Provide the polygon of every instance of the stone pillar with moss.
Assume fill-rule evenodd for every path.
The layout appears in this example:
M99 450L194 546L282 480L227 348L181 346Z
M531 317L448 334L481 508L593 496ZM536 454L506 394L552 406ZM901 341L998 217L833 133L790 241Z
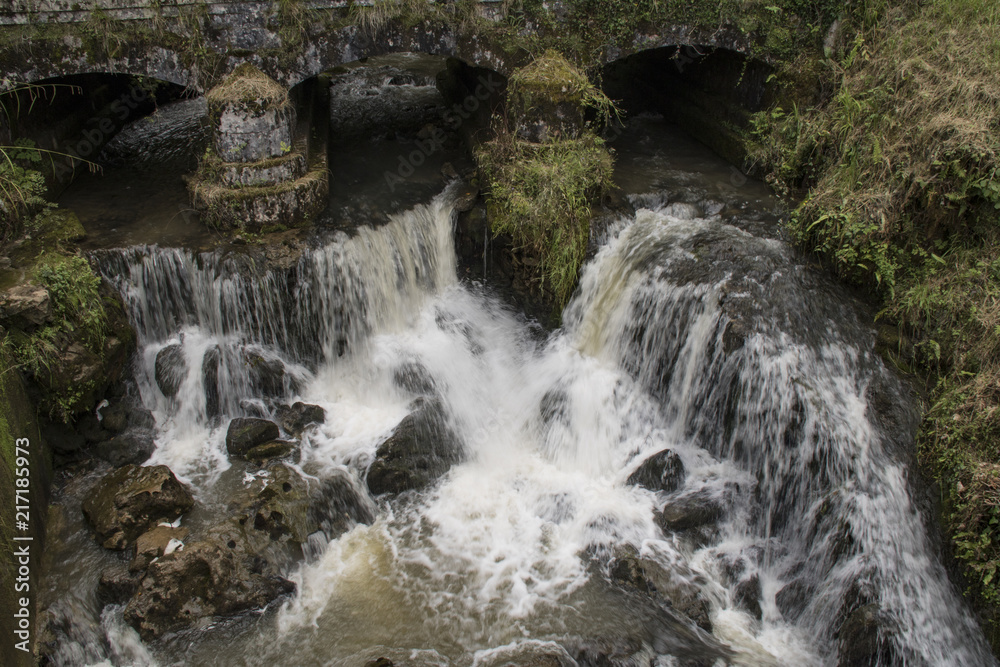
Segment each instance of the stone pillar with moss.
M515 263L557 308L566 304L574 288L589 245L593 204L611 187L613 160L602 139L585 122L586 109L594 109L603 121L615 110L611 101L589 81L585 73L554 51L548 51L525 67L513 72L507 86L507 122L497 128L496 136L475 152L489 189L487 213L491 234L509 236L519 256Z
M327 168L325 147L309 147L308 128L300 128L297 123L295 108L286 89L251 64L243 63L207 95L214 139L189 185L195 207L200 210L205 223L218 229L257 232L273 231L305 224L325 207L328 191Z

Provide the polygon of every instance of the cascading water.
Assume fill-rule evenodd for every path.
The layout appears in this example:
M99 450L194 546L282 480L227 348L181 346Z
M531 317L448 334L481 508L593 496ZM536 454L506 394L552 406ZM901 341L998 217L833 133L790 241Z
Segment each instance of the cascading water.
M124 295L143 350L137 374L143 401L158 419L157 448L150 463L165 463L196 488L199 502L212 507L230 464L222 440L231 417L274 414L276 403L300 400L324 407L327 421L303 435L297 469L317 477L344 471L360 480L382 441L411 409L415 392L434 395L463 447L463 459L430 488L379 501L375 520L316 548L287 572L298 592L263 619L198 630L142 646L111 606L93 621L105 628L109 664L358 665L382 655L401 665L599 664L632 665L835 665L844 639L841 628L850 612L866 607L879 622L882 656L906 665L996 665L938 561L914 499L906 463L917 417L900 382L882 366L850 300L726 197L663 186L669 192L634 198L639 213L614 225L608 241L586 268L561 329L546 337L479 286L457 282L450 191L376 229L363 228L304 254L292 269L261 269L251 258L146 247L100 254L101 269ZM676 490L655 492L626 482L643 460L668 448L681 461L685 475ZM658 590L680 591L669 608L616 582L616 568L630 553L662 576ZM182 352L184 377L176 398L165 397L156 383L157 354L172 344ZM421 392L396 381L403 368L421 368ZM64 654L101 659L90 644ZM262 381L261 367L281 381Z

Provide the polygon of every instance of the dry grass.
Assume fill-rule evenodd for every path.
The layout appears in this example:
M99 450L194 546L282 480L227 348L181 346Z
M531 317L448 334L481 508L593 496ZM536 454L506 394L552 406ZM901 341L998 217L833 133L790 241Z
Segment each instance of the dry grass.
M249 63L243 63L236 68L223 82L209 91L206 97L210 104L220 105L231 104L256 104L268 109L281 108L287 107L290 103L287 90L273 79Z

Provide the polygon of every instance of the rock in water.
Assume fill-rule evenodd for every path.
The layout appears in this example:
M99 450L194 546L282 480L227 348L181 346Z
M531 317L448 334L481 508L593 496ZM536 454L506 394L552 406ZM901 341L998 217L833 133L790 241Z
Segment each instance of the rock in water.
M664 532L680 532L712 524L720 520L724 515L725 511L720 501L704 493L697 493L668 501L660 512L656 513L654 519Z
M261 445L279 439L280 431L276 423L268 420L257 418L236 418L230 423L226 437L226 444L227 452L232 456L245 457L249 451Z
M393 493L426 487L446 472L452 465L461 459L461 444L458 438L447 425L443 407L440 401L422 398L415 401L416 409L403 419L389 438L377 450L375 459L368 470L367 483L372 494Z
M137 592L125 608L124 620L138 630L143 639L155 639L165 633L187 627L201 618L231 615L263 607L282 595L293 592L296 585L281 577L271 563L258 555L241 527L233 521L213 530L203 539L162 557L150 565Z
M156 384L164 395L168 397L175 397L187 373L187 366L181 344L173 344L162 349L156 356L154 373Z
M631 485L637 485L652 491L661 491L669 493L675 491L683 484L685 477L685 469L679 456L669 449L665 449L647 458L629 477L627 483Z
M173 521L193 507L194 501L189 489L178 480L166 466L141 467L134 465L126 465L105 476L84 500L82 507L85 517L95 530L99 543L106 548L122 550L128 547L143 533L160 521Z
M277 410L277 417L283 429L288 433L297 436L309 425L313 423L323 423L326 418L325 410L321 406L297 402L290 406L280 406Z

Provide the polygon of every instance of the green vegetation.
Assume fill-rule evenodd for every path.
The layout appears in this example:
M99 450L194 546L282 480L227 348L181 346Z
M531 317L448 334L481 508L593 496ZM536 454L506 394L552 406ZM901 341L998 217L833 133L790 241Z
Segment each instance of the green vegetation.
M992 0L934 0L889 8L885 2L862 3L854 17L852 41L841 60L830 63L834 91L824 103L810 108L776 108L756 118L757 157L779 192L806 194L792 215L791 232L800 243L819 252L842 277L869 288L885 305L880 317L897 325L902 335L887 355L903 368L921 371L928 379L930 405L919 439L921 463L941 486L946 524L969 582L969 592L980 608L992 608L989 632L995 649L1000 643L1000 482L1000 260L995 253L1000 244L1000 128L996 120L1000 114L1000 6Z
M517 127L500 126L494 139L480 147L476 156L489 186L490 207L489 218L492 234L509 234L516 244L537 262L536 276L553 291L558 307L566 303L575 285L588 243L592 200L610 186L614 160L602 141L588 127L577 137L555 135L540 143L525 141L517 137ZM514 73L507 84L508 108L519 109L515 126L526 116L550 120L554 115L545 112L554 105L565 104L595 109L605 121L614 108L610 100L589 82L585 74L556 52L549 51L528 66Z
M59 362L61 353L71 340L83 344L86 349L98 356L102 354L108 331L107 313L103 300L98 291L100 281L84 257L53 254L42 257L34 269L34 279L48 290L51 301L53 317L51 322L28 334L20 331L9 332L14 356L21 368L53 391L46 393L44 406L52 417L68 422L78 409L77 403L91 388L77 385L72 378L65 377Z

